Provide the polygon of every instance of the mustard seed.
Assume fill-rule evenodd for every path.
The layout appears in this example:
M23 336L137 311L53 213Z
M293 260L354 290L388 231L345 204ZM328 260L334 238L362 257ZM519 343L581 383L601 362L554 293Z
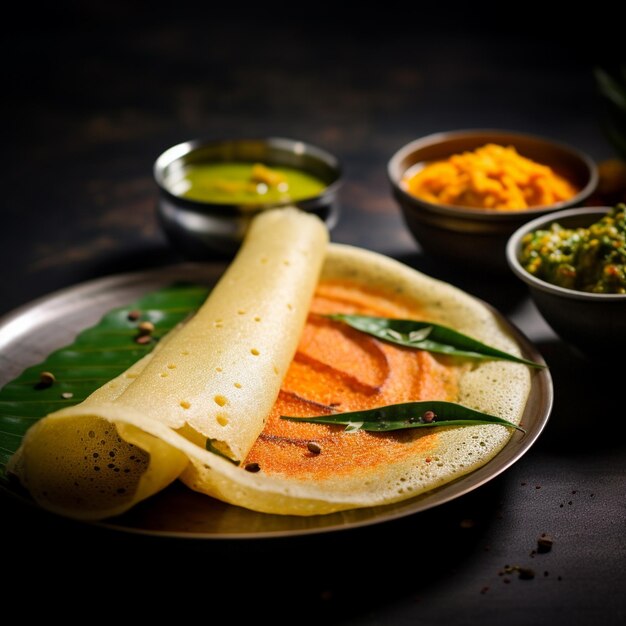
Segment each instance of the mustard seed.
M311 441L307 443L307 450L316 455L319 455L322 451L322 449L320 445L315 442Z
M140 334L145 335L151 334L155 329L155 327L153 323L148 321L145 321L138 324L137 328Z
M48 371L43 371L40 373L39 384L39 388L46 388L51 386L56 380L54 374Z

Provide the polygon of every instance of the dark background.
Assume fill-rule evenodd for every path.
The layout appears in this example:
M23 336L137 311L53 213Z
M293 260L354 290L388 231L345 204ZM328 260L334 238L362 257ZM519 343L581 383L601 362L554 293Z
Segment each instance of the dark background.
M45 14L21 8L22 18L4 25L4 150L0 272L19 268L25 278L3 294L0 311L6 311L40 294L94 276L173 260L154 219L155 187L150 173L154 159L165 147L193 137L288 136L316 143L341 157L346 169L343 202L345 216L333 236L336 241L364 244L392 255L400 248L412 253L415 244L399 228L399 214L390 197L384 168L389 157L407 141L437 131L476 127L506 128L539 133L574 144L600 159L612 153L601 131L592 67L601 58L615 58L610 13L598 31L599 15L550 18L544 8L489 12L488 7L432 8L387 3L377 11L320 6L297 12L274 4L255 10L211 6L198 13L198 4L182 2L162 8L158 4L117 2L56 5ZM370 218L370 237L365 243L354 222Z
M540 134L573 144L598 161L615 155L602 130L602 110L594 83L593 66L623 58L616 18L600 4L549 18L544 6L421 7L380 3L376 8L315 6L204 7L184 2L163 8L153 4L110 2L88 7L66 2L41 12L25 6L3 25L3 148L0 241L1 314L51 291L94 277L181 261L161 234L154 216L156 190L150 171L156 156L171 144L196 137L288 136L312 142L338 155L345 167L341 218L332 240L373 248L457 284L497 306L536 341L549 362L555 380L556 408L547 430L527 456L488 486L431 512L372 528L296 540L202 543L131 537L38 514L3 499L3 570L15 591L34 578L49 587L61 578L86 589L106 579L112 585L131 585L148 580L171 584L169 593L157 596L164 607L191 600L185 584L194 587L193 603L212 617L223 607L237 624L251 614L259 619L366 624L555 624L622 623L626 617L624 593L625 557L624 443L588 420L619 407L609 368L593 367L571 351L545 326L512 276L500 281L465 270L441 267L422 255L406 230L388 189L385 166L393 152L412 139L437 131L477 127L503 128ZM506 565L533 566L537 577L527 581L500 574ZM545 531L556 537L552 553L531 556L538 536ZM97 604L100 613L116 604L106 596Z

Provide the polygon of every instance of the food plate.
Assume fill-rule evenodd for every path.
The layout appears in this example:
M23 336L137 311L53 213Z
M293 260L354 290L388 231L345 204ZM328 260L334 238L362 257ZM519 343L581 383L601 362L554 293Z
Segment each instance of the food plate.
M515 432L506 446L497 456L482 467L437 489L412 499L385 506L349 510L321 516L306 517L263 514L224 503L194 492L177 483L123 515L99 524L127 532L201 539L239 539L311 534L364 526L409 515L437 506L461 496L493 479L516 461L533 445L548 420L553 398L552 380L547 368L531 373L531 390L522 421L527 433ZM70 343L80 331L96 323L109 310L129 303L145 294L177 281L188 281L212 285L225 269L223 264L181 264L165 268L98 279L47 296L19 309L0 320L0 388L20 374L22 370L41 361L52 351ZM544 363L541 356L530 342L500 314L494 311L500 323L516 337L525 358Z

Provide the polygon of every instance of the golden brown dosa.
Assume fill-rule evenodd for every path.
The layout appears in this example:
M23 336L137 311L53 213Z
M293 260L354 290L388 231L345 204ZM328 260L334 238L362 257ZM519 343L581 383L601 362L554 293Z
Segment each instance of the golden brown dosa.
M264 512L301 515L323 514L343 509L386 504L426 492L483 465L505 445L512 432L500 424L442 429L434 432L376 434L361 432L351 435L329 426L278 422L278 412L303 409L301 399L312 401L307 410L318 414L337 400L345 410L357 406L376 387L383 402L426 398L433 394L519 423L530 388L530 375L525 365L496 361L459 365L423 353L385 346L370 338L351 341L351 330L321 325L322 332L341 333L342 343L328 337L318 345L310 330L316 316L302 335L298 329L292 351L300 339L300 354L290 368L300 374L284 376L289 360L278 373L271 368L258 372L257 388L276 380L284 384L278 407L271 411L279 388L257 422L261 426L240 459L260 464L260 471L252 473L205 449L206 435L195 429L195 435L144 412L140 394L131 409L118 401L151 367L152 361L170 346L180 347L179 336L171 337L161 349L134 366L132 382L124 374L82 404L42 420L27 437L13 468L42 505L75 517L98 518L118 513L160 488L177 476L193 489L237 505ZM323 262L321 290L349 285L345 295L334 293L331 304L318 299L316 306L379 312L392 316L415 315L450 326L508 352L520 354L519 348L487 307L454 287L428 277L384 256L352 247L331 245ZM99 442L125 459L126 482L113 484L122 491L113 505L95 507L86 495L98 489L100 476L81 458L98 449ZM92 490L80 488L81 503L65 478L51 499L47 474L59 459L46 451L57 446L79 450L80 458L63 463L66 469L76 462L79 484L94 483ZM383 379L384 365L396 359L406 360L398 376ZM313 387L305 381L312 375L336 377L332 385L315 380L316 398L305 398ZM244 337L246 345L258 345L264 330L255 326ZM345 393L335 398L337 372L342 372ZM271 339L280 342L290 338L277 327ZM310 451L307 444L312 441L322 448L320 455ZM207 406L200 406L200 412L208 409L215 397L209 394ZM268 416L270 420L261 437L257 438ZM81 444L67 446L68 436ZM302 301L290 300L286 303L302 307ZM353 349L360 350L356 367ZM257 291L263 292L263 282L257 282ZM239 307L235 292L232 307ZM240 418L232 412L229 422Z

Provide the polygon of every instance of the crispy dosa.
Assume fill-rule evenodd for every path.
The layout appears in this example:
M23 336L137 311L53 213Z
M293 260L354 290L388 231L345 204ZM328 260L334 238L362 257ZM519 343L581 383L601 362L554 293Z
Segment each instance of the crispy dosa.
M41 505L75 517L95 518L117 514L160 489L179 476L189 461L184 453L166 443L173 432L205 449L208 441L215 450L234 460L243 459L260 433L279 392L280 385L296 349L322 263L328 239L327 229L317 217L292 209L265 212L254 221L240 251L196 315L161 341L157 348L129 370L95 392L82 403L44 418L29 430L11 468Z
M395 317L415 317L443 324L518 356L521 350L486 306L456 288L426 276L382 255L349 246L329 245L307 327L303 322L293 338L276 326L267 346L292 340L291 357L278 372L266 368L254 373L256 389L274 383L273 401L257 411L256 428L247 448L227 440L228 449L239 454L240 466L206 449L206 440L212 436L145 411L142 396L135 386L132 411L122 402L125 396L146 374L164 371L153 363L166 363L165 353L180 349L180 336L186 329L177 330L155 351L81 404L43 419L28 434L13 468L41 505L80 518L96 519L120 513L178 477L192 489L259 512L293 515L323 514L345 509L386 504L412 497L455 479L485 464L500 451L512 433L500 424L389 433L345 432L342 427L282 421L279 414L310 415L407 400L446 399L519 423L530 391L530 375L525 365L500 361L468 362L387 345L370 338L355 337L355 331L319 321L319 314L327 312L357 312ZM99 499L100 474L93 469L92 455L101 452L123 457L123 482L105 483L106 497ZM258 344L267 329L253 324L244 337L247 346ZM214 396L200 393L200 414L213 408ZM59 448L80 458L62 462L57 472ZM261 299L266 285L258 280L256 292ZM61 473L59 487L48 475ZM245 471L251 463L259 466L259 472ZM232 306L236 310L240 305L235 292ZM230 412L229 424L240 418ZM149 393L158 393L158 387L147 387ZM290 304L303 306L304 298ZM111 489L124 490L114 497ZM166 400L156 403L166 409ZM82 487L73 489L72 480Z

